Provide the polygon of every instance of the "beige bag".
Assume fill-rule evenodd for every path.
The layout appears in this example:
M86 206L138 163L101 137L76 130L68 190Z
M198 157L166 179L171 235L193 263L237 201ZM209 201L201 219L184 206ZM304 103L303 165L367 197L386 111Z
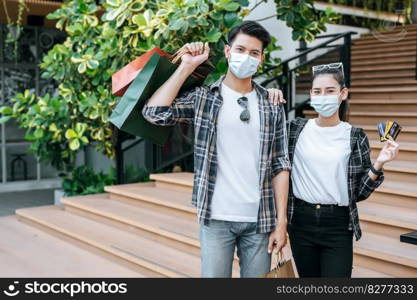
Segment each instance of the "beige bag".
M283 259L283 256L281 250L278 254L274 255L276 263L275 264L276 267L266 274L265 274L260 277L265 278L296 278L296 277L292 262L292 259L287 260Z

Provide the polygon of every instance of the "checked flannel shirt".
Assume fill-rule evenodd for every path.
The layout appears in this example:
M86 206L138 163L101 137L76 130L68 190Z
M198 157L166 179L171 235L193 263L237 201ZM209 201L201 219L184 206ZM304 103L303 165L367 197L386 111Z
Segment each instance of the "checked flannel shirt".
M211 213L211 202L216 179L217 165L216 139L217 135L217 119L223 100L220 89L224 75L219 80L209 86L200 86L179 95L173 102L171 106L149 106L145 105L142 112L144 117L150 122L157 125L170 126L177 124L178 122L187 123L194 126L194 179L192 199L192 205L196 206L199 223L209 224ZM267 90L253 81L259 102L260 124L259 192L260 202L257 221L257 233L266 233L275 230L277 215L272 184L272 178L283 170L291 170L288 154L286 123L283 105L274 105L269 102Z
M359 222L358 210L357 207L356 202L362 201L368 198L371 194L384 180L384 174L380 175L375 181L370 178L368 174L371 166L370 151L369 140L363 129L352 126L350 138L351 149L351 153L348 164L348 177L349 211L350 213L349 230L353 230L356 240L360 239L362 234ZM307 122L307 119L297 118L289 122L289 140L288 144L289 148L289 156L292 165L296 146L296 144L300 134ZM288 223L291 224L291 220L294 212L294 201L295 197L292 190L292 183L290 179L288 206Z

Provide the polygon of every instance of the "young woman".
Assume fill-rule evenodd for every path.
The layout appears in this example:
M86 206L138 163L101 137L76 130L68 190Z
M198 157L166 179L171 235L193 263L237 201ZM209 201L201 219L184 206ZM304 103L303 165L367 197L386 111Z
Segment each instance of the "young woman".
M383 164L394 159L400 147L392 138L385 144L374 163L371 163L369 141L363 129L355 127L346 122L346 114L348 91L344 84L343 67L341 63L313 67L313 79L311 93L311 105L319 115L313 119L297 118L289 123L289 154L292 165L288 210L288 232L294 260L300 277L351 277L353 254L353 234L357 241L361 236L357 207L356 203L366 199L383 181Z

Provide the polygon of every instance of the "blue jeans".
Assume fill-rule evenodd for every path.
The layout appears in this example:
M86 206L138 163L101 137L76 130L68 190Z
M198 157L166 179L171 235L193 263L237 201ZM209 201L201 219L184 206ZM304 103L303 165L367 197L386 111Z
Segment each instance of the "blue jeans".
M267 250L268 247L269 233L260 234L256 232L256 222L236 222L216 220L211 220L209 225L200 224L200 231L201 255L201 277L215 277L230 278L232 275L232 266L234 258L234 253L236 246L239 259L241 277L258 277L270 271L271 261L271 256Z

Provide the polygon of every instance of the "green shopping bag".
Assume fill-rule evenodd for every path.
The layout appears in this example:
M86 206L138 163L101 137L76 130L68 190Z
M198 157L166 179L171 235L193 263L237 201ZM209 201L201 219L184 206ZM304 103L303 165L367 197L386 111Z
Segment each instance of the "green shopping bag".
M143 117L142 110L145 103L161 85L165 83L171 75L175 72L177 65L173 64L168 58L161 56L156 52L151 57L144 67L139 73L121 98L110 116L109 121L115 125L118 129L150 141L156 144L163 145L167 140L174 126L163 127L165 126L157 126L150 123ZM204 80L203 76L197 76L191 75L181 88L180 93L203 84Z

